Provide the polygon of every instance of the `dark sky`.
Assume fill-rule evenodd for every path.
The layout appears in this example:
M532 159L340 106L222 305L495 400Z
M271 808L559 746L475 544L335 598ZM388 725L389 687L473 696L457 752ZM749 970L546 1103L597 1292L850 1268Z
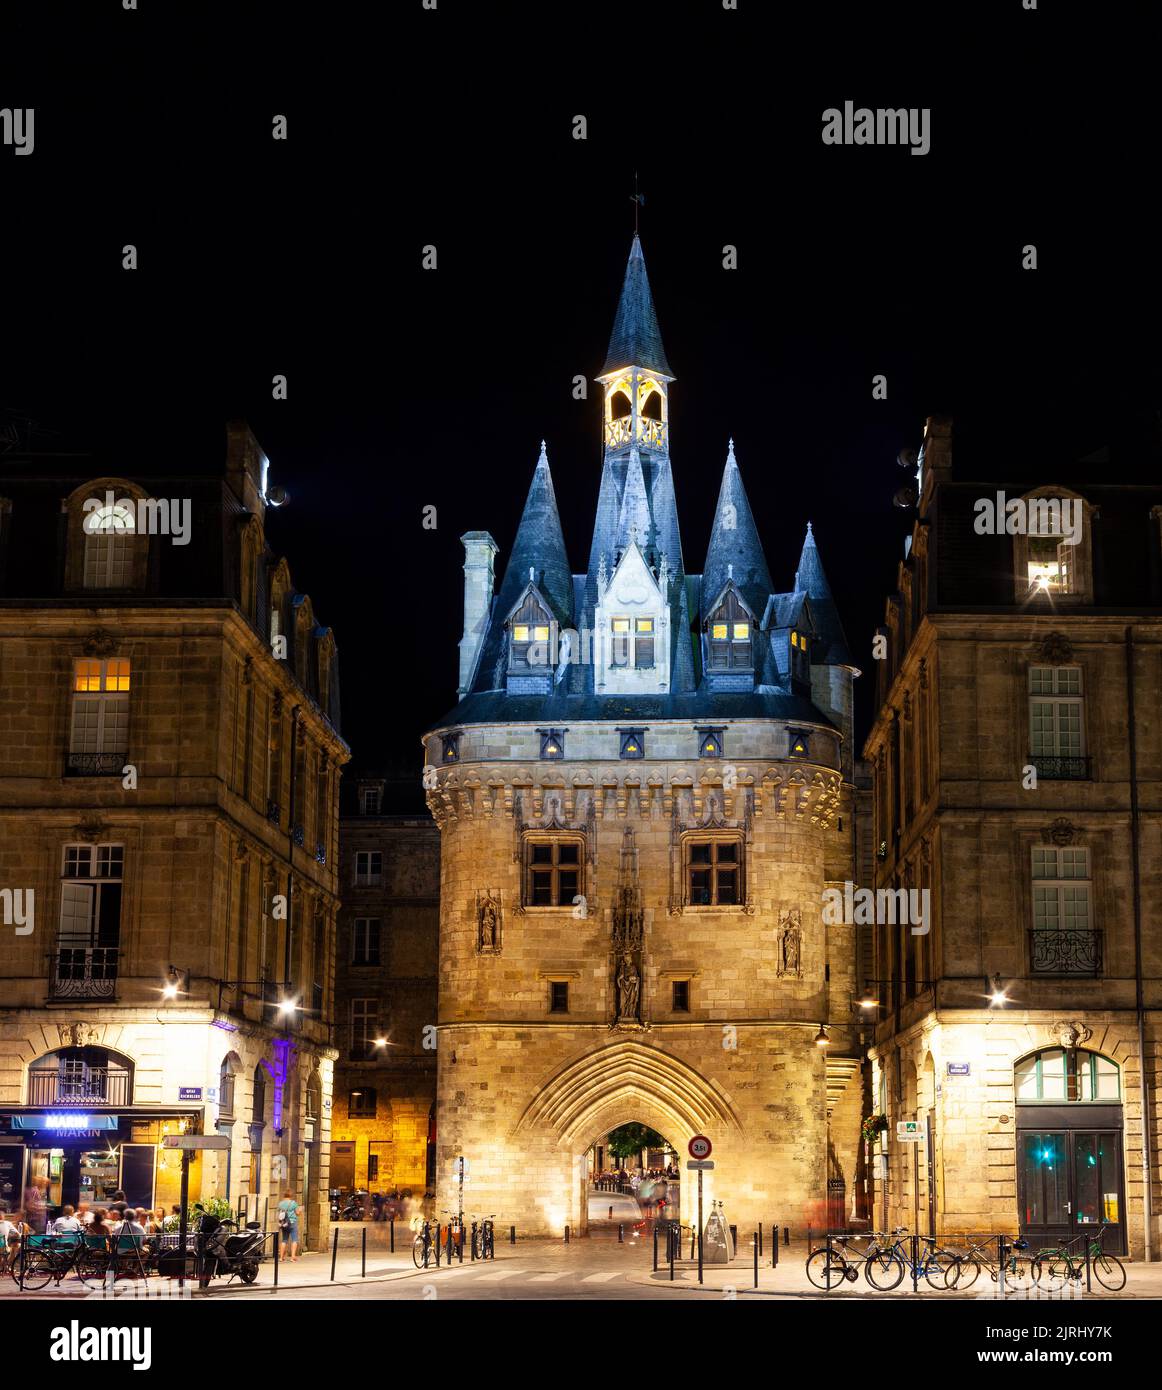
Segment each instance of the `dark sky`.
M701 570L728 437L732 435L776 583L790 588L805 524L810 517L855 652L866 654L911 521L890 499L907 478L893 462L932 412L954 415L957 476L1085 477L1072 462L1108 442L1125 480L1158 474L1159 388L1156 116L1133 66L1154 41L1132 31L1136 8L1069 33L1056 13L962 6L934 6L822 7L793 31L781 5L559 7L477 3L423 13L417 0L387 20L255 33L179 5L190 27L163 31L156 14L107 18L70 35L40 93L34 74L5 97L37 105L35 154L23 159L0 147L4 288L0 407L38 422L37 446L106 449L160 468L219 463L229 414L247 417L293 501L270 520L269 534L339 641L346 737L369 764L417 758L417 734L454 703L462 609L462 532L490 529L505 560L542 437L546 439L573 567L586 560L600 469L598 400L573 401L572 377L600 371L633 227L633 171L646 197L640 232L672 369L672 450L687 570ZM931 152L823 146L821 112L843 103L931 108ZM120 270L123 243L138 244L140 270ZM272 114L288 116L289 140L270 140ZM289 400L271 400L271 376L288 374ZM438 246L439 270L421 270L421 247ZM1024 244L1038 246L1039 269L1020 269ZM726 243L738 246L740 270L721 269ZM887 374L888 400L871 399L874 374ZM587 115L588 140L572 139L573 115ZM424 505L438 507L437 530L421 528ZM261 25L273 12L242 6Z

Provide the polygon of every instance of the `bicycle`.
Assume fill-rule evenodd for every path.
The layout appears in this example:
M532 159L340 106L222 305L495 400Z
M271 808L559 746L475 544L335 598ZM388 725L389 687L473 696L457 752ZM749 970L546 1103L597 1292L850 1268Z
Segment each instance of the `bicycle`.
M75 1265L84 1246L79 1236L70 1233L66 1235L33 1234L27 1237L23 1260L15 1274L21 1291L42 1289L52 1281L58 1284Z
M444 1214L448 1216L449 1220L446 1227L446 1258L449 1265L453 1262L456 1253L459 1249L462 1239L463 1228L462 1223L462 1216L452 1211L445 1211Z
M479 1217L472 1222L471 1231L471 1255L473 1260L494 1258L494 1233L492 1216L496 1214L491 1214L486 1217Z
M413 1260L417 1268L427 1268L429 1263L433 1248L432 1226L430 1220L424 1219L419 1231L414 1239L412 1248Z
M809 1281L818 1288L828 1291L846 1282L857 1282L861 1268L869 1257L878 1251L880 1236L875 1232L865 1235L847 1235L832 1238L828 1246L818 1248L809 1254L806 1261L806 1271ZM851 1243L860 1239L871 1242L863 1252L848 1249Z
M922 1275L933 1289L955 1289L959 1274L959 1262L957 1257L938 1247L935 1236L917 1236L918 1245L925 1247L923 1256L914 1262L911 1253L911 1241L906 1228L896 1228L891 1232L892 1244L870 1253L865 1262L865 1276L870 1286L884 1293L896 1288L909 1272L917 1277Z
M1033 1286L1034 1281L1031 1258L1017 1253L1028 1249L1028 1242L1021 1239L1009 1241L1003 1236L976 1237L966 1234L967 1253L956 1257L958 1270L955 1287L962 1292L972 1288L982 1271L987 1270L993 1283L997 1283L1000 1269L1000 1247L1005 1246L1004 1271L1006 1284L1015 1291L1027 1290ZM998 1248L995 1256L990 1248L995 1242Z
M1096 1236L1089 1237L1084 1233L1062 1246L1040 1250L1032 1262L1034 1283L1052 1292L1059 1290L1070 1280L1081 1280L1085 1273L1087 1252L1092 1273L1106 1289L1116 1292L1122 1289L1127 1281L1125 1267L1117 1257L1105 1252L1103 1248L1105 1230L1110 1223L1103 1221ZM1088 1237L1088 1243L1079 1254L1074 1247L1086 1242Z

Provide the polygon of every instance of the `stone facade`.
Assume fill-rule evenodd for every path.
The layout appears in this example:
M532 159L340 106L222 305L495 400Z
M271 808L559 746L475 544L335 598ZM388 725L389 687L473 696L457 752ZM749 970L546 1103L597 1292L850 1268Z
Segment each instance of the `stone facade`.
M345 904L340 912L336 974L337 1061L332 1136L335 1142L353 1143L351 1185L374 1193L409 1190L419 1197L429 1185L429 1136L436 1095L437 976L440 878L438 832L428 817L392 813L399 787L392 779L362 775L351 778L341 822L341 879ZM374 999L376 1031L385 1044L368 1050L357 1035L353 1001ZM378 876L356 873L360 853L381 855ZM407 780L408 800L418 800L419 770ZM360 1100L365 1112L373 1103L375 1115L357 1113Z
M6 924L0 963L0 1157L26 1167L58 1149L66 1192L75 1181L77 1156L39 1129L21 1146L21 1129L47 1109L118 1121L123 1142L169 1127L230 1134L232 1149L200 1162L192 1195L245 1200L252 1215L276 1188L291 1187L304 1203L312 1241L326 1236L326 1152L333 1054L330 1048L331 975L337 895L339 769L349 756L338 732L331 632L315 625L306 596L294 594L286 565L268 554L263 529L266 460L244 425L230 430L226 474L174 479L46 477L42 467L8 459L0 485L12 504L4 513L6 565L0 587L0 884L35 893L35 929L22 935ZM100 587L81 522L83 499L103 496L108 483L119 495L192 498L190 544L179 549L163 535L114 536L133 563L107 571L122 587ZM160 1156L155 1198L172 1198L172 1156ZM275 655L271 626L287 641L284 659ZM17 563L41 545L46 565ZM276 1013L285 988L296 1009ZM89 698L90 723L78 703Z
M949 422L933 419L925 434L919 519L881 635L880 713L865 750L876 771L877 885L929 887L933 912L927 935L883 922L877 928L874 1108L891 1122L879 1164L878 1219L922 1229L1022 1232L1037 1246L1117 1216L1109 1239L1139 1258L1158 1249L1159 1044L1162 948L1153 909L1162 880L1162 731L1152 713L1162 681L1158 507L1162 489L1009 485L1007 496L1077 498L1084 521L1070 581L1054 571L1032 586L1028 537L979 533L973 518L997 487L952 480ZM1016 1079L1041 1054L1042 1069L1081 1068L1083 1085ZM1086 1189L1090 1132L1105 1135L1101 1191ZM931 1127L932 1146L896 1144L895 1124L906 1118ZM1114 1063L1105 1095L1087 1094L1083 1078L1098 1058ZM1148 1167L1151 1187L1148 1219L1144 1173ZM1037 1143L1023 1135L1064 1135Z

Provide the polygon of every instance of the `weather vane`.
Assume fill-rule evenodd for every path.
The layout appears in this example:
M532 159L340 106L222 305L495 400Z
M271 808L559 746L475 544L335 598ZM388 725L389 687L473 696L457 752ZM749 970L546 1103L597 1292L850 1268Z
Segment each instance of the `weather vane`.
M638 236L638 217L640 207L644 205L644 194L638 192L638 174L636 170L634 172L634 193L630 196L635 205L635 236Z

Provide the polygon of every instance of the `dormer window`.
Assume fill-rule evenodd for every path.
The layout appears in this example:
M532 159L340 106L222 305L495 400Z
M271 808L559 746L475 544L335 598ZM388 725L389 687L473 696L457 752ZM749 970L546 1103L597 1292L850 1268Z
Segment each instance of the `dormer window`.
M513 616L511 623L510 670L548 670L550 663L550 644L552 633L552 621L550 615L530 591Z
M444 736L442 747L443 763L453 763L459 761L460 753L460 745L461 733L457 733Z
M640 617L635 620L634 664L637 669L652 668L655 664L655 625L652 617Z
M735 593L732 589L711 617L707 625L708 664L711 670L750 669L753 663L752 650L752 625L750 617Z
M699 756L703 758L719 758L723 756L723 748L722 731L719 727L712 729L702 729L698 731L700 735Z
M788 729L789 749L789 756L796 758L808 758L810 753L809 740L809 735L806 731L798 729Z
M793 628L790 634L791 650L791 673L793 678L805 682L810 682L809 637Z
M541 734L540 756L542 760L551 761L564 760L564 744L563 731L554 729L537 731Z
M621 729L620 734L620 756L624 759L640 759L644 757L644 742L643 731L639 729Z

